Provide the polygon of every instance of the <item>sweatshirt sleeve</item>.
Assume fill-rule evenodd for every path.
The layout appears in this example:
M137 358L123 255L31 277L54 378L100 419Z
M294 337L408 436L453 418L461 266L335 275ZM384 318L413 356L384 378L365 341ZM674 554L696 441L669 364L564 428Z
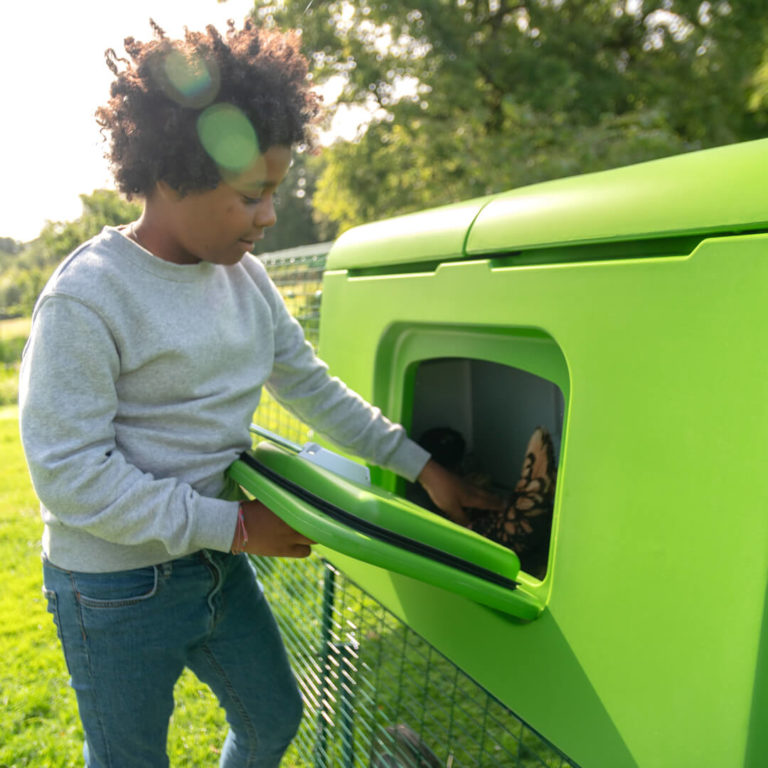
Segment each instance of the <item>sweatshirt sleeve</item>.
M377 465L387 468L411 481L417 478L429 458L429 453L409 439L403 427L387 419L378 408L371 405L337 378L329 375L327 365L315 355L311 345L306 341L301 326L290 314L276 288L268 281L269 299L273 309L275 344L275 357L273 371L266 385L271 394L286 408L343 449Z
M204 548L228 551L234 534L238 508L236 503L201 496L190 485L171 478L157 478L128 462L117 444L114 421L118 405L116 386L120 365L119 353L106 320L78 300L63 295L44 298L34 314L32 332L23 356L20 377L20 412L22 441L35 490L43 506L63 525L79 528L108 542L131 545L160 541L173 556Z

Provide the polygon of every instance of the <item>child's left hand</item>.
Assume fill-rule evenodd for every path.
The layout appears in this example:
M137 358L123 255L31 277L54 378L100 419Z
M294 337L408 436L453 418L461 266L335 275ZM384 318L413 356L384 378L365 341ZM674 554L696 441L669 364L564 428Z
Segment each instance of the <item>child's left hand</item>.
M465 526L469 524L470 520L465 508L472 508L504 511L504 500L496 495L471 484L460 477L448 471L434 460L430 459L425 466L417 479L425 489L434 503L455 523Z

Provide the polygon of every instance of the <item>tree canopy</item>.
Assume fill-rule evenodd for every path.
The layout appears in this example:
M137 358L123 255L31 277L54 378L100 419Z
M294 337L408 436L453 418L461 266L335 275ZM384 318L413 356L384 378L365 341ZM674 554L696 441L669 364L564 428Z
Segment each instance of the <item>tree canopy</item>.
M92 193L79 195L83 206L81 217L69 222L49 222L45 224L38 238L24 245L17 243L12 259L7 257L0 263L0 318L5 317L30 314L37 296L56 265L78 245L97 234L106 225L117 225L131 221L140 213L140 204L127 202L115 190L97 190Z
M100 189L80 196L83 213L75 220L64 222L47 222L36 239L28 243L22 243L7 237L0 238L0 318L30 314L37 296L57 264L79 245L100 232L105 225L114 226L132 221L140 215L142 206L140 202L128 202L115 190ZM280 187L276 208L280 225L267 231L266 237L259 245L259 252L278 250L332 238L337 230L332 222L317 223L313 220L311 203L316 181L315 159L301 153L296 155L286 178Z
M762 0L522 0L330 0L275 0L254 10L263 22L302 29L305 52L311 57L318 82L343 78L341 103L364 105L376 111L358 142L338 142L326 151L314 201L318 211L344 228L368 220L555 177L591 171L764 135L768 121L768 22Z
M332 222L314 219L312 205L317 179L317 159L303 152L294 154L293 161L286 177L277 190L275 205L278 224L266 231L264 239L258 243L254 253L262 253L280 250L333 238L337 229Z

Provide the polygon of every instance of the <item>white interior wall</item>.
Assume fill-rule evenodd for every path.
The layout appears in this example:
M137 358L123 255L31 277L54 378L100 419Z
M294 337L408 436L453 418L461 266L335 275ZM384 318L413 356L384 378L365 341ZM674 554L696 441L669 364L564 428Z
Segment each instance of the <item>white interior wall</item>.
M434 427L449 427L461 433L466 442L472 465L490 474L496 485L511 488L519 477L526 446L531 433L539 425L546 427L552 435L558 454L563 422L563 398L558 387L549 381L512 367L486 361L459 358L424 361L416 373L411 435L416 439L428 429Z

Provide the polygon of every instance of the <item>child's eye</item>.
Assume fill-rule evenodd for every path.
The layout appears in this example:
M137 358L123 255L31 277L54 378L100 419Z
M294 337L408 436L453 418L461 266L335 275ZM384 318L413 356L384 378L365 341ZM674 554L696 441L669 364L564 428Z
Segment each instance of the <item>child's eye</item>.
M257 196L251 196L241 193L241 198L244 204L249 205L254 205L261 204L267 196L271 197L273 203L277 203L278 199L278 194L274 191L268 190L264 190Z

